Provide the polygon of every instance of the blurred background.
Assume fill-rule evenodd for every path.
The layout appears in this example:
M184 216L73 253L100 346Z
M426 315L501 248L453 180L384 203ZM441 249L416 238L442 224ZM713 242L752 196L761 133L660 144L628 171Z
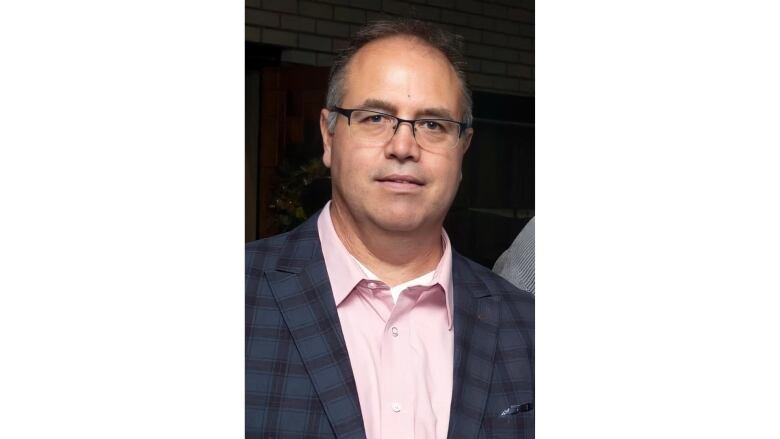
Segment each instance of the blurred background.
M463 179L445 224L454 249L489 268L534 214L534 4L532 0L452 0L424 0L408 1L386 0L246 0L246 192L246 242L289 230L320 209L331 195L328 172L321 162L322 147L318 124L319 112L324 105L329 69L337 51L346 46L348 37L368 21L396 16L412 17L436 23L462 36L466 42L467 76L474 99L474 138L463 162Z

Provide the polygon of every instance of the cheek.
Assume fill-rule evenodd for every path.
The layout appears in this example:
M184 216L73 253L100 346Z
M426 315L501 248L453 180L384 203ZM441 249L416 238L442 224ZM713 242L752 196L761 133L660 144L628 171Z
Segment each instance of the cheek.
M440 180L443 186L444 186L443 191L456 191L460 180L461 162L458 158L452 158L452 159L442 163L436 170L437 175L441 176Z
M334 144L332 148L330 149L329 156L331 164L331 173L332 177L337 178L335 177L342 178L346 176L344 170L349 168L349 164L344 161L348 159L349 155L344 153L344 146Z
M341 181L356 181L365 179L366 175L372 168L371 163L373 161L365 157L365 152L358 149L343 148L339 149L333 149L331 153L331 174L333 178L337 178Z
M438 184L439 186L433 195L435 199L434 203L441 208L445 210L449 208L457 193L460 182L460 172L459 161L456 163L448 163L448 166L438 169L439 173Z

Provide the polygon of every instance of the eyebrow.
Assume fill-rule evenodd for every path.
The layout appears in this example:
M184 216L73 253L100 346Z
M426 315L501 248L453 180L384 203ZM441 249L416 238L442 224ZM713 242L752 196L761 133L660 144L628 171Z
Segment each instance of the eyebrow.
M394 114L397 112L397 107L390 103L386 101L380 99L368 98L363 103L358 106L363 109L374 110Z
M365 109L378 111L396 115L398 110L396 106L389 102L381 99L369 98L364 101L359 107ZM416 112L414 118L439 118L452 120L456 121L457 119L446 108L440 107L429 107Z

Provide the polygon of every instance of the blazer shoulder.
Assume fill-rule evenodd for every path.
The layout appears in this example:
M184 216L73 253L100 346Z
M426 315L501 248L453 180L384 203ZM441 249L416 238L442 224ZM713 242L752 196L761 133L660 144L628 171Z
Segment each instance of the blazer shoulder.
M245 274L248 276L257 275L261 275L263 271L269 270L276 266L278 259L288 240L289 232L246 243L245 248Z
M534 295L528 291L520 289L499 275L487 268L459 254L456 257L472 274L483 282L492 295L498 295L502 296L503 300L516 300L522 302L530 302L532 305L534 301Z

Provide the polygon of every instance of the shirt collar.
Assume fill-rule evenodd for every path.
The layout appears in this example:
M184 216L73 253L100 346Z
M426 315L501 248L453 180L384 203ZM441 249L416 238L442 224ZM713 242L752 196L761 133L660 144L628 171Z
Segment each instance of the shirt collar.
M322 210L317 221L319 235L324 259L337 308L352 291L357 284L367 277L355 258L349 253L336 232L331 219L330 200ZM449 239L446 233L442 228L443 255L436 268L430 285L440 284L445 295L449 328L452 329L453 319L453 306L452 251Z

